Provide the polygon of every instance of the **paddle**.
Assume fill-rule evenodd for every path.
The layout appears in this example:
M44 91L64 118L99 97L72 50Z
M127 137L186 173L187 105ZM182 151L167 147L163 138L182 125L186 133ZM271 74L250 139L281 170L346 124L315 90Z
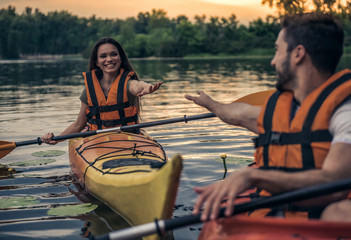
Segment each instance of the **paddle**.
M111 132L115 131L117 132L122 131L126 131L135 129L161 125L175 123L184 121L185 123L189 121L208 118L215 117L214 113L207 113L198 115L188 116L184 115L184 117L155 121L137 124L105 129L93 131L89 131L58 136L53 137L52 140L58 141L59 140L65 140L73 138L82 137L86 137L106 132ZM42 141L40 137L36 138L38 139L18 142L12 142L0 141L0 158L2 158L8 154L17 147L22 146L34 144L41 145ZM242 102L247 103L253 105L263 105L266 99L272 94L273 90L268 90L247 95L236 100L235 102Z
M335 182L318 185L283 193L270 197L236 205L233 215L262 208L266 208L289 203L308 199L344 190L351 189L351 178ZM133 239L157 233L160 235L170 230L183 227L201 222L200 218L201 214L196 215L188 215L174 219L160 220L155 220L155 222L145 224L113 232L93 239L98 240L112 240L119 239L117 240ZM224 217L225 208L220 209L219 217Z

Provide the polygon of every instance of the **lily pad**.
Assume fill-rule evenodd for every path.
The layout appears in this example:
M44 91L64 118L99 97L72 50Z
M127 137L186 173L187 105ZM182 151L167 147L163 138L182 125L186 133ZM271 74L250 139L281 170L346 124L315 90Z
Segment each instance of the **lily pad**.
M225 160L227 165L228 164L245 165L247 165L253 162L254 159L252 158L243 157L239 157L233 156L235 157L227 157ZM218 157L220 158L215 159L215 161L219 162L223 162L222 158Z
M5 198L0 198L0 209L5 209L12 208L23 207L32 206L38 204L40 201L36 199L38 198L32 197L3 197Z
M34 159L36 160L32 160L17 162L9 164L11 166L30 166L45 165L49 163L55 162L57 160L53 159Z
M90 212L94 210L99 206L97 205L96 205L88 203L86 204L72 205L62 206L56 207L49 210L48 210L47 214L49 215L58 216L75 216L85 214Z
M40 151L32 153L31 155L37 157L53 157L62 155L66 152L65 151L57 150L49 150L45 151Z

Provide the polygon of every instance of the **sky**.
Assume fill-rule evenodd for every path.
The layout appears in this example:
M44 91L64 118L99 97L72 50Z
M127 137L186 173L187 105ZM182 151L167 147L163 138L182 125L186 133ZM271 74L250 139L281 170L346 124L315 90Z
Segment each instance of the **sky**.
M189 20L193 20L195 15L201 15L205 14L208 18L209 16L228 17L234 13L241 24L245 24L260 17L263 18L270 14L274 14L274 10L262 5L260 0L0 0L0 8L6 8L10 5L15 7L17 14L23 13L25 7L37 8L44 13L57 10L58 11L65 10L80 17L89 17L93 15L100 18L119 19L125 19L128 17L136 17L139 12L151 12L152 9L162 9L166 11L169 18L173 18L182 14L187 16Z

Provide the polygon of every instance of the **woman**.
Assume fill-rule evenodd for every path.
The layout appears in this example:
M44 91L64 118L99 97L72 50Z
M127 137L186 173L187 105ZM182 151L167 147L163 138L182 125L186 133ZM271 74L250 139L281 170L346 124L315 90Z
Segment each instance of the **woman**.
M80 96L81 106L77 119L59 135L64 135L81 132L89 122L89 130L93 130L132 124L138 123L138 114L140 111L140 104L139 97L156 91L163 83L159 82L154 85L141 81L131 65L124 51L118 42L111 38L102 38L95 44L90 57L89 68L90 72L83 73L85 82L85 88ZM58 142L51 140L54 135L53 133L47 133L42 137L42 141L52 145Z

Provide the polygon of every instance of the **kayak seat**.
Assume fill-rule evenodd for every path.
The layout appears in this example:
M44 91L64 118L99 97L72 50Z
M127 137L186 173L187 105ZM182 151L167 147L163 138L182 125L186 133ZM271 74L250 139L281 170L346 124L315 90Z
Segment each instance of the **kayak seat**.
M145 165L150 165L151 168L160 168L166 163L164 162L160 162L160 161L142 158L124 158L122 159L116 159L107 161L103 163L102 168L102 169L115 168L128 166Z

